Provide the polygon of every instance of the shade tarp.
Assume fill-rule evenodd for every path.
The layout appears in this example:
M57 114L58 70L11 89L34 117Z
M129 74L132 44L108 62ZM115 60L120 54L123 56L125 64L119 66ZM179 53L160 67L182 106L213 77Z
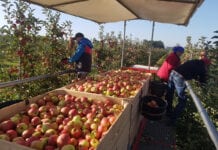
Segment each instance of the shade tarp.
M115 22L127 20L141 19L164 23L168 23L182 25L187 25L190 19L199 6L202 4L203 0L23 0L25 1L45 7L56 10L85 19L91 20L98 23L102 23Z

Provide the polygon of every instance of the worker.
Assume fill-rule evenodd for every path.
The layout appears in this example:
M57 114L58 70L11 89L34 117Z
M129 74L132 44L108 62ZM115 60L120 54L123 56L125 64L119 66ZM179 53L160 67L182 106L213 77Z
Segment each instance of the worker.
M78 78L85 78L90 71L91 73L92 57L92 50L93 46L92 42L88 39L84 37L83 33L79 33L81 32L77 33L76 33L75 37L71 38L71 43L73 43L72 40L76 40L77 42L77 47L75 51L74 55L72 55L68 60L67 58L68 63L76 63L76 71L78 74Z
M180 46L176 46L171 50L173 50L167 57L161 66L158 70L157 75L162 81L167 82L171 71L177 67L181 64L180 58L181 56L184 52L184 48Z
M167 115L170 119L170 122L169 120L168 125L173 125L177 122L176 121L183 111L185 107L187 99L185 92L186 86L185 81L195 79L193 80L197 80L202 85L206 84L207 70L209 63L203 59L199 60L195 59L197 60L192 60L186 61L186 62L175 69L171 71L168 83L168 87L166 96L167 104L168 102L167 109ZM178 104L173 109L172 102L173 104L174 90L175 90L176 90L178 97Z

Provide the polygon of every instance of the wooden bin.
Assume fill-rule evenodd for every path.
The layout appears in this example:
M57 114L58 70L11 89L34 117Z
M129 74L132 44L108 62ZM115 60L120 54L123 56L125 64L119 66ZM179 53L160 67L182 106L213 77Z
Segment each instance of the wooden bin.
M135 138L137 135L141 120L143 119L143 117L140 112L140 101L141 97L146 96L148 94L149 84L150 78L149 78L142 83L144 83L141 89L134 98L126 99L125 100L129 103L131 108L130 113L130 132L129 130L130 135L129 144L132 145L135 139Z
M66 90L65 88L60 88L35 97L31 99L30 100L30 104L36 101L47 94L53 92L59 94L69 94L73 95L77 97L83 97L83 96L94 99L95 100L102 100L109 99L115 103L120 104L124 106L122 113L120 113L118 117L114 123L109 129L107 134L103 137L98 146L96 150L110 150L114 149L121 150L127 149L127 148L129 144L129 139L130 119L130 115L131 106L125 101L121 99L117 98L113 98L100 95L99 94L75 92L70 90ZM15 114L25 110L28 106L26 105L24 101L21 102L1 109L0 110L0 121L7 119ZM0 140L1 148L1 149L8 150L32 150L32 148L20 145L10 142L2 140Z

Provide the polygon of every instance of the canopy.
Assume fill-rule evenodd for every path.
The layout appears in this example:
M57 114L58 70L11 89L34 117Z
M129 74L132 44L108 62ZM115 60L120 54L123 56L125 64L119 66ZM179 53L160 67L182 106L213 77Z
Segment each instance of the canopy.
M156 22L167 23L182 25L187 25L190 19L194 13L204 0L24 0L24 1L39 5L45 7L63 12L67 14L73 15L99 23L115 22L127 20L142 19L147 20L151 20Z

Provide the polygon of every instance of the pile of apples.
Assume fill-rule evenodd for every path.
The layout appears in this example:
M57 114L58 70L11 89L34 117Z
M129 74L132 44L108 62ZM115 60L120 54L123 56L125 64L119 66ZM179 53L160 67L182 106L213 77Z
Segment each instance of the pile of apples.
M97 100L89 99L86 97L76 97L72 95L68 94L62 94L50 93L45 95L34 103L29 104L25 111L16 114L8 119L0 122L0 139L10 141L22 145L30 147L34 149L41 150L94 150L102 139L107 133L110 127L114 122L123 109L123 105L112 102L110 99L101 100Z
M134 97L141 88L143 84L143 80L144 81L148 78L148 74L147 74L143 72L131 70L117 70L115 71L110 71L99 75L94 77L89 77L85 79L81 80L73 80L73 83L69 86L66 87L69 89L75 91L87 92L101 94L108 96L111 96L121 98L125 98Z

